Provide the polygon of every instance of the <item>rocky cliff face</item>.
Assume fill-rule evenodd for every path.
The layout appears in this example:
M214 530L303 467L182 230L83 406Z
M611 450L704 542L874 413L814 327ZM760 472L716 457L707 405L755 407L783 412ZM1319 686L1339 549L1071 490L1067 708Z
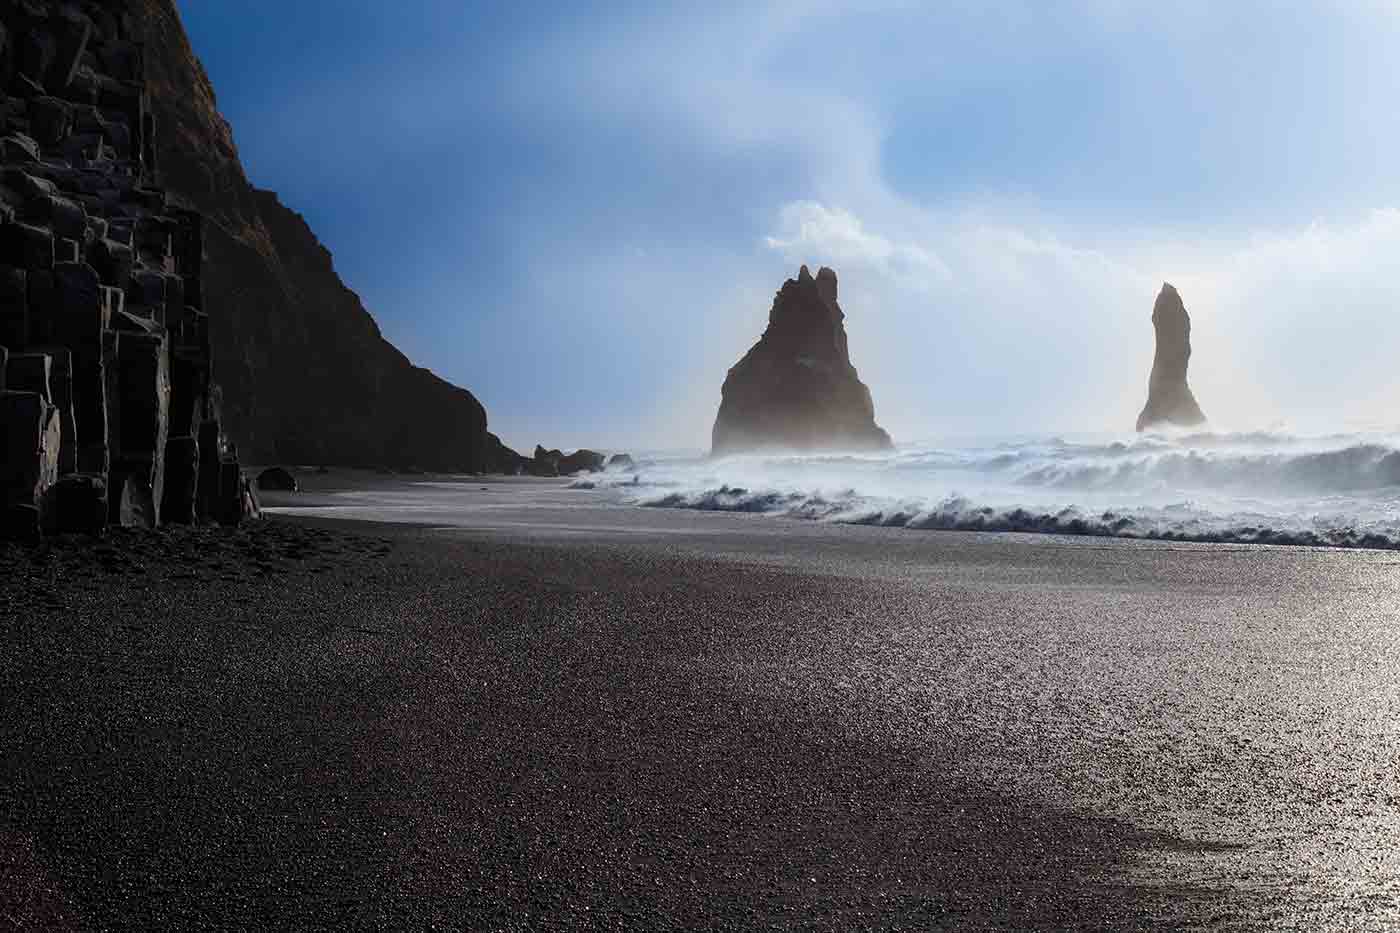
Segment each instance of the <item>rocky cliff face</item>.
M506 452L488 431L485 410L471 394L414 365L386 340L356 294L341 283L329 255L302 218L270 192L255 189L246 179L229 126L218 113L214 90L186 36L173 0L128 0L124 5L144 37L151 112L159 129L153 157L163 183L205 214L205 302L211 323L215 370L222 385L225 421L249 460L398 466L447 471L499 470Z
M872 397L850 362L843 313L837 299L837 277L833 270L823 267L814 278L804 265L796 279L788 279L775 297L766 331L750 351L729 371L722 388L722 401L712 433L712 452L716 455L754 449L883 449L891 446L889 435L875 424Z
M1154 426L1167 425L1190 427L1202 424L1206 419L1187 383L1187 371L1191 354L1190 333L1190 318L1178 293L1172 285L1164 283L1154 305L1152 317L1155 333L1156 348L1149 383L1149 397L1135 427L1140 432Z
M160 129L151 112L141 23L126 2L27 0L0 5L0 377L0 536L32 539L51 531L98 532L111 521L130 526L214 520L235 523L256 512L256 503L222 423L219 389L211 379L209 280L205 275L204 217L160 187L155 158Z

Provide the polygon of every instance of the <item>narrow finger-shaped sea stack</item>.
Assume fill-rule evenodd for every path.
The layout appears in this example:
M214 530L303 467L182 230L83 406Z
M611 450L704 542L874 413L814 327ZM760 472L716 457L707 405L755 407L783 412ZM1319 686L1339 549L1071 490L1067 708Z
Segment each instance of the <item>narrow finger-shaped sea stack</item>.
M843 312L837 300L836 272L823 266L815 278L804 265L797 278L786 281L774 300L767 329L750 351L729 371L722 389L722 400L712 434L712 451L715 455L763 449L832 450L885 449L891 446L890 436L875 423L872 398L849 359Z
M1154 305L1152 320L1155 331L1156 349L1149 382L1149 397L1137 421L1136 429L1140 432L1157 426L1170 425L1192 428L1207 421L1187 383L1187 371L1191 354L1190 333L1190 318L1178 293L1172 285L1164 283Z

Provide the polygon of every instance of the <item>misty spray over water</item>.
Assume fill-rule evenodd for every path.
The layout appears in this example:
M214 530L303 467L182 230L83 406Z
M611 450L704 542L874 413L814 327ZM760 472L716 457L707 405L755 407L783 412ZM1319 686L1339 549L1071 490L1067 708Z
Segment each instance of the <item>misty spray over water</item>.
M1400 434L1344 434L1310 437L1279 433L1157 433L1126 438L1002 438L968 442L909 444L886 453L760 455L643 461L638 469L583 478L574 485L605 490L617 500L643 506L760 513L833 522L912 528L1036 532L1199 541L1378 547L1400 547Z

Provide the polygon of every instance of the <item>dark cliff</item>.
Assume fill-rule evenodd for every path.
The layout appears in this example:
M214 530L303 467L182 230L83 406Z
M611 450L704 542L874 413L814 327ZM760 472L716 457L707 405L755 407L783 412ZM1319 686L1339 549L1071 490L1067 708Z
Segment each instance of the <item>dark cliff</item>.
M1190 318L1178 293L1172 285L1164 283L1154 305L1152 317L1155 335L1155 354L1149 381L1149 397L1135 427L1139 432L1162 424L1193 428L1207 421L1188 385L1187 374L1191 352L1190 334L1191 328Z
M24 0L0 5L0 508L0 537L32 541L52 533L100 533L111 523L131 527L217 522L232 525L259 514L234 441L223 428L220 388L212 377L203 215L160 186L155 155L161 132L149 109L145 35L130 3L113 0Z
M788 279L775 297L766 331L750 351L729 371L722 388L722 401L712 433L713 454L765 449L883 449L891 446L890 437L875 423L872 397L850 362L842 310L837 299L836 272L824 266L815 278L804 265L796 279Z
M214 89L186 36L173 0L134 0L129 4L146 38L147 75L159 136L155 156L162 183L205 214L206 300L211 322L216 376L222 384L225 422L249 460L401 466L446 471L485 471L499 468L499 442L487 434L486 412L471 394L414 365L385 339L357 296L338 278L331 257L299 214L280 203L275 194L252 187L241 166L230 126L218 113Z

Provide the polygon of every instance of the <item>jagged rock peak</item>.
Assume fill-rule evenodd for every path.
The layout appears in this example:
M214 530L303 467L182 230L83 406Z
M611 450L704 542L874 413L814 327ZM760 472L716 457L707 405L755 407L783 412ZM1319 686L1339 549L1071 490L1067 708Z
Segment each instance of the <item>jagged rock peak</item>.
M1152 316L1155 334L1155 354L1149 381L1149 397L1135 427L1140 432L1161 424L1190 427L1204 423L1206 419L1187 383L1187 371L1191 353L1190 332L1191 328L1190 317L1178 292L1170 283L1164 283L1155 301Z
M837 298L837 277L835 271L825 266L820 267L815 279L811 274L808 266L804 264L800 268L796 282L803 285L814 284L822 298L829 302L835 302Z
M888 449L889 436L875 424L870 394L850 362L835 271L822 266L815 278L804 264L795 279L787 279L775 297L766 331L746 356L729 371L722 390L723 398L711 437L715 454L755 449Z
M837 302L837 277L835 271L828 267L823 266L819 270L816 279L818 291L826 301L833 303Z

